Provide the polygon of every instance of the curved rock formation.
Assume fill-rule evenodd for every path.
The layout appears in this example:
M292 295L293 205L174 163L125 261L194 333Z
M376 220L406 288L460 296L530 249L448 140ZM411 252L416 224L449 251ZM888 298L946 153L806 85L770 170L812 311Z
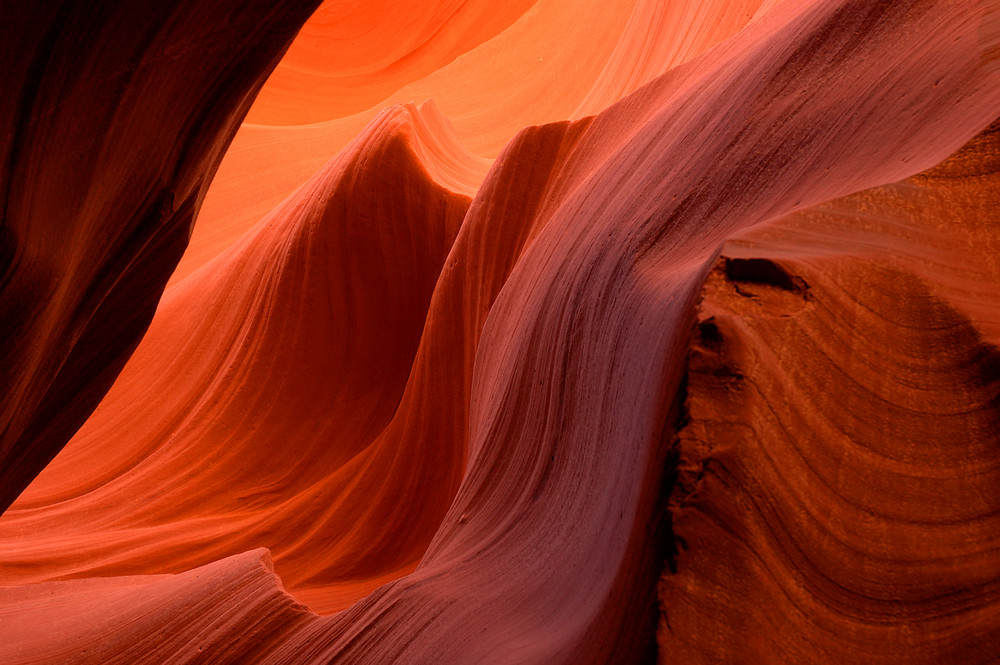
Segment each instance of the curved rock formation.
M287 559L286 584L311 587L378 579L416 564L451 497L447 492L422 529L416 526L433 491L415 491L407 513L396 509L396 519L408 521L409 541L389 526L389 515L370 516L374 494L364 475L382 478L410 440L397 441L386 463L373 462L370 447L392 418L411 370L432 291L470 200L438 185L424 169L413 146L421 141L413 120L421 111L399 107L382 113L362 135L226 253L166 293L152 327L96 413L0 521L0 541L19 543L0 555L0 568L16 571L28 558L33 564L4 581L22 583L82 574L108 575L183 571L263 544L271 549L280 563ZM427 457L407 468L421 486L432 481L437 466L461 468L461 456L438 465L418 448L409 454ZM349 559L362 567L354 574L336 565L336 550L359 547L375 551ZM362 484L364 495L336 511L337 496ZM391 544L373 537L382 530L394 536ZM334 590L340 604L346 591Z
M679 552L661 586L663 617L660 636L665 662L743 662L994 663L1000 622L1000 350L1000 271L993 257L1000 241L1000 125L995 125L937 168L896 184L869 190L776 221L728 242L703 291L697 331L689 362L685 424L679 434L680 473L671 503Z
M149 332L96 413L0 521L0 657L2 663L272 663L995 662L1000 619L997 577L997 297L997 110L1000 106L1000 0L824 0L742 3L579 5L605 22L570 27L561 61L584 60L564 81L520 71L522 97L494 99L491 47L531 53L529 25L557 2L549 0L437 73L472 99L479 90L501 114L472 147L507 142L491 165L462 148L462 123L486 111L406 105L382 110L353 143L227 250L243 223L226 224L167 292ZM690 30L666 31L656 18L691 15ZM536 112L551 122L503 135ZM242 217L275 192L246 199ZM484 72L482 79L457 77L463 65Z
M600 0L540 0L505 31L425 76L408 80L399 89L389 90L370 107L336 115L324 102L281 104L290 109L287 118L262 110L268 125L246 124L241 128L214 181L188 251L172 279L174 284L233 241L324 163L330 154L344 146L384 105L433 99L454 124L457 135L473 153L492 159L522 127L595 114L669 69L688 60L743 27L761 4L761 0L685 3L638 0L611 3ZM314 93L349 100L364 92L363 78L328 82L316 93L318 83L295 88L308 98ZM448 33L434 35L426 44L405 59L423 62L426 50L437 50L437 41L449 42ZM291 94L278 86L281 78L263 89L261 103ZM309 22L304 29L321 34L335 28L335 24ZM314 124L299 125L305 113Z
M4 275L0 287L0 379L0 510L4 510L59 450L98 403L146 329L166 280L179 259L210 180L255 93L317 1L296 0L279 9L266 0L206 2L179 0L144 6L119 0L98 4L53 1L7 3L0 10L0 68L4 73L4 93L0 108L0 253Z
M436 70L500 33L532 7L536 0L516 0L504 2L437 0L404 3L393 0L376 0L363 3L327 0L314 12L263 88L247 118L247 122L266 125L293 125L312 124L368 110L403 86Z
M0 628L4 636L3 663L117 663L254 662L275 644L288 639L315 617L279 589L266 553L260 550L229 558L180 575L109 578L48 583L12 588L0 588Z

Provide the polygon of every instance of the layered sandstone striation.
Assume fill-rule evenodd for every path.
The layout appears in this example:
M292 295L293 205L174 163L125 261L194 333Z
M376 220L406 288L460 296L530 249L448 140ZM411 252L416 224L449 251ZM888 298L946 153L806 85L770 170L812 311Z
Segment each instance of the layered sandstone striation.
M661 644L666 662L746 662L987 663L996 660L1000 622L1000 521L997 483L1000 470L1000 336L1000 269L994 257L1000 242L1000 125L995 124L944 163L912 178L840 199L780 219L728 241L703 288L696 331L690 353L684 424L678 435L679 472L670 505L678 551L661 583Z
M96 406L144 332L165 283L183 251L210 180L251 101L317 0L298 0L281 9L261 0L202 3L193 0L162 3L103 2L98 5L55 1L6 3L2 9L0 67L4 72L4 93L0 108L0 186L2 280L0 287L0 382L4 387L0 405L0 509L5 509L51 459Z
M39 121L11 115L15 129L45 120L63 152L31 152L26 138L12 141L38 164L3 180L10 192L35 192L3 224L12 259L1 305L14 326L3 348L12 368L11 422L45 422L47 437L17 436L17 454L35 466L0 466L11 504L0 521L0 663L525 663L996 662L1000 617L998 453L1000 180L1000 2L837 0L684 3L512 2L502 7L441 1L420 5L326 3L305 28L226 155L182 262L139 343L211 175L255 91L309 8L242 23L218 3L172 4L168 14L96 13L76 29L95 45L146 26L151 39L224 25L233 49L195 42L151 55L204 60L183 94L140 66L121 83L122 99L149 100L108 126L41 96ZM142 177L162 170L188 187L183 215L172 202L149 237L132 228ZM55 233L49 204L60 169L93 184L101 205L72 214L71 233ZM67 149L88 149L82 136L107 146L107 169L70 170ZM69 58L50 45L26 67L57 76ZM97 311L85 306L84 266L110 286ZM28 256L63 271L54 282L31 282ZM68 23L50 39L60 48L76 47ZM86 52L101 68L119 57L94 46ZM47 17L19 19L41 35ZM94 260L126 251L127 263ZM339 60L320 45L343 44Z

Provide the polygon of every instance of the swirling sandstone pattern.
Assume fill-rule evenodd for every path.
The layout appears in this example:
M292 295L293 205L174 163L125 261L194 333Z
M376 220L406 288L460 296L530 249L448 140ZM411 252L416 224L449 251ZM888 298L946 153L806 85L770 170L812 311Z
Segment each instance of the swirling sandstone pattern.
M19 497L0 518L0 663L528 663L997 662L1000 651L1000 351L1000 129L1000 2L837 0L684 3L541 0L492 8L479 2L355 8L329 1L306 26L224 159L185 257L132 358L121 368L156 302L203 194L199 188L169 244L128 231L142 174L161 169L202 189L253 94L309 8L240 22L217 1L135 16L112 8L50 38L6 57L43 74L23 79L53 128L45 139L85 151L87 139L134 147L83 173L102 205L74 215L73 234L55 234L48 203L65 154L38 152L30 170L3 172L7 191L33 194L3 220L11 260L0 305L13 326L4 367L35 368L5 403L14 423L60 411L47 439L18 435L18 454L35 466L0 466L5 494ZM92 82L82 77L74 116L29 84L61 73L71 50L85 43L98 71L116 71L119 56L97 47L116 34L178 35L224 25L235 51L187 42L177 55L206 61L177 105L160 49L121 86L123 99L145 100L146 116L123 107L120 128L83 113ZM92 292L77 269L112 251L130 251L131 263L104 263L102 280L113 287L96 317L69 297ZM59 299L27 277L25 255L65 270ZM10 7L26 35L45 33L47 20ZM77 346L89 359L60 384L62 361ZM48 318L90 327L23 327ZM324 40L343 45L340 59L320 48ZM99 396L105 399L74 436L76 427ZM51 384L51 403L27 399ZM214 123L185 124L194 113L210 114Z
M1000 237L1000 125L995 124L941 166L896 184L873 189L775 221L727 243L702 292L697 331L689 360L685 424L679 433L680 472L672 501L673 524L681 550L661 585L663 616L660 639L666 658L684 662L843 662L850 659L874 663L994 663L1000 650L1000 358L1000 267L994 259Z
M336 582L362 561L373 578L415 563L441 518L461 471L461 456L440 445L427 451L410 438L372 446L396 412L416 352L431 293L470 201L437 185L422 168L412 144L420 141L412 119L418 109L388 109L354 142L230 250L167 294L149 331L107 398L65 451L23 495L0 529L20 545L10 567L30 555L34 565L13 579L24 582L70 575L182 571L263 544L297 571L285 583L314 587ZM372 505L370 484L389 481L399 491L414 483L408 508ZM408 524L413 534L383 542L366 522L385 526L394 519ZM410 444L405 478L385 478L386 468ZM313 532L329 544L318 558ZM179 482L158 483L164 473ZM333 535L352 533L338 542Z
M276 102L288 95L277 77L263 89L261 103L267 124L244 123L226 156L207 199L189 249L171 280L176 283L243 233L351 139L385 104L419 102L431 98L455 126L456 134L474 154L492 159L524 126L584 117L598 112L674 66L689 59L743 27L762 1L678 3L655 0L539 0L505 31L423 77L416 77L435 50L429 44L406 57L412 77L374 106L349 113L341 106ZM379 75L326 81L324 95L337 100L353 99L366 90L364 83L382 79ZM302 67L311 72L326 71L330 56L303 46ZM335 39L343 27L324 20L306 25L312 39ZM320 87L316 81L297 89L298 95ZM307 125L294 124L303 112L311 114ZM482 178L470 182L472 194ZM475 3L464 3L462 11L471 10ZM381 30L393 30L391 22Z
M0 107L0 252L3 274L0 290L0 509L5 509L57 452L98 403L145 330L164 285L181 254L211 177L253 96L317 1L294 0L280 10L266 0L183 1L138 3L116 0L98 3L11 0L0 11L0 68L4 73L4 93Z

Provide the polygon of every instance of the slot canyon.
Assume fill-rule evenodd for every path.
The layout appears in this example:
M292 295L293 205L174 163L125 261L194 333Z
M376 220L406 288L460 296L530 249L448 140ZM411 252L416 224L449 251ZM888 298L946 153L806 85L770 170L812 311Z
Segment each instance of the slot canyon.
M1000 0L1 0L0 26L0 664L410 665L1000 664Z

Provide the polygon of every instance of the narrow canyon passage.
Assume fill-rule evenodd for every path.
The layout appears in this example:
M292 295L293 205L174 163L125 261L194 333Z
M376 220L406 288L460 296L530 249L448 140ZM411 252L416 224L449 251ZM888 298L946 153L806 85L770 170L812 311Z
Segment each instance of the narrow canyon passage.
M114 1L89 14L80 2L0 8L10 80L4 102L3 327L4 425L0 448L0 663L995 663L1000 652L1000 351L1000 2L838 0L592 1L372 3L165 3L154 12Z

